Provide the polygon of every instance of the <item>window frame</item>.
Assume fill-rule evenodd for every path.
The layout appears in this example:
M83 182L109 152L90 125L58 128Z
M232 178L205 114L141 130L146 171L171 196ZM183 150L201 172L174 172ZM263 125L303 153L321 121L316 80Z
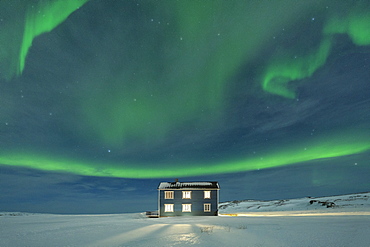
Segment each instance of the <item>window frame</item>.
M174 212L174 204L164 204L164 212Z
M204 199L211 199L211 191L204 191Z
M182 212L192 212L192 204L182 204Z
M164 199L174 199L174 191L164 191Z
M205 213L206 212L211 212L211 203L204 203L203 208Z
M182 199L192 199L192 191L182 191ZM189 197L186 196L189 195Z

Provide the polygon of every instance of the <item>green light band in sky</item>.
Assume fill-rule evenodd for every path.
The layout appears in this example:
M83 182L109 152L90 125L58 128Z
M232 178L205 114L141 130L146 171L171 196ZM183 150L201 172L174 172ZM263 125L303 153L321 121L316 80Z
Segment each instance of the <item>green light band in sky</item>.
M19 62L19 67L17 73L19 75L21 74L24 68L26 58L28 51L32 44L33 39L39 35L48 32L52 30L65 20L69 15L88 1L89 0L56 0L52 1L40 1L34 5L30 5L27 10L22 44L20 49Z
M234 161L226 161L218 163L198 164L182 164L162 165L156 164L155 166L147 165L140 165L136 166L135 164L128 165L102 161L98 163L95 161L90 161L66 158L57 156L30 154L14 153L9 152L0 156L0 163L4 165L26 167L48 171L65 172L89 176L121 177L130 178L148 178L189 176L237 172L270 168L282 166L320 159L333 158L365 152L370 150L370 144L369 139L359 136L337 135L336 137L327 139L322 138L310 144L298 145L289 149L278 150L253 157L248 157Z
M273 57L272 61L269 66L267 66L265 74L263 78L262 85L263 89L267 92L288 98L295 98L295 92L289 88L289 83L294 81L303 79L311 76L318 69L324 65L330 53L332 45L333 35L338 34L347 34L356 45L370 45L370 10L357 7L351 10L349 14L345 17L341 17L335 16L331 17L324 27L323 32L323 38L318 49L307 55L296 54L288 50L284 52L282 56ZM305 48L301 50L305 52Z

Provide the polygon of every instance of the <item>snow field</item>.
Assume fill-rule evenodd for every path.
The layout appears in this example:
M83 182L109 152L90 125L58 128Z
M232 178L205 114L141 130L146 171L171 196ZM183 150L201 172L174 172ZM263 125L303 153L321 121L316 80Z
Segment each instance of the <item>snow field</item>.
M143 214L97 215L59 215L33 214L35 215L13 216L7 215L0 217L0 246L133 246L244 246L325 246L369 246L370 240L370 215L361 216L357 215L328 216L262 217L230 217L226 216L212 217L182 217L160 218L145 218Z
M221 203L218 217L186 217L146 218L145 213L100 215L61 215L8 212L0 213L0 247L37 246L146 246L202 246L223 247L227 246L274 247L309 247L313 246L338 247L370 247L370 193L360 193L358 194L317 198L306 198L286 200L264 201L256 201L246 200ZM226 215L237 215L240 217L226 216Z

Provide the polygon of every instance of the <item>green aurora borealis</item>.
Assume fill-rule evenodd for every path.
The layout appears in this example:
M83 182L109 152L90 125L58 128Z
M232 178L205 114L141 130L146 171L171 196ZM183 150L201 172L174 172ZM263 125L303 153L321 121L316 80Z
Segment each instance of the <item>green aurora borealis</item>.
M47 2L43 1L39 1L34 3L31 2L28 6L25 17L25 23L23 37L21 46L20 50L19 61L19 66L16 72L17 75L20 75L23 71L26 58L28 51L32 44L33 39L39 35L43 33L48 32L52 30L61 23L74 11L82 5L89 0L78 0L70 1L56 0Z
M333 159L370 151L369 110L369 94L363 86L369 83L369 72L360 71L367 77L348 82L332 74L334 64L338 64L352 55L370 56L370 5L368 1L225 1L146 1L108 2L91 0L69 1L35 1L0 3L2 20L0 64L1 101L0 118L0 164L92 176L143 178L187 176L255 170L296 164L319 159ZM351 89L340 91L335 89L352 85Z
M321 141L305 148L294 148L279 150L265 156L260 156L256 158L249 158L244 160L220 162L215 164L179 164L175 167L171 164L163 164L153 170L150 164L139 166L136 164L123 165L119 163L104 164L104 165L93 160L89 161L79 161L76 159L71 159L55 156L51 157L31 154L12 154L1 157L0 163L16 166L24 166L42 170L71 172L77 174L91 176L123 177L138 178L174 177L185 173L187 176L191 176L209 173L204 170L211 167L214 174L221 173L254 170L275 167L317 159L330 158L358 153L366 151L370 149L370 144L367 138L349 138L343 137L336 137L329 140L331 141ZM341 144L346 141L350 144ZM346 136L351 136L348 132Z
M347 34L351 39L354 44L360 45L370 45L370 15L367 9L361 9L360 7L355 7L352 11L340 19L334 15L334 17L330 17L322 29L323 37L318 48L316 50L310 51L306 54L294 53L285 50L283 56L278 55L275 61L267 68L263 83L263 89L268 92L290 98L295 98L295 93L290 91L285 86L290 82L303 79L311 76L319 68L324 65L330 53L332 43L334 39L333 35L340 34ZM303 51L301 52L305 53L308 51Z

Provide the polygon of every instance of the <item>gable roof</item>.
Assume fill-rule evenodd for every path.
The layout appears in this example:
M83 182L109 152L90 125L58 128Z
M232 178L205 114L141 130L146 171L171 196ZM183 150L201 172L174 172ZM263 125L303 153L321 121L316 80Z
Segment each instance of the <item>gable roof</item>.
M158 190L167 189L219 189L219 185L218 182L161 182L158 187Z

